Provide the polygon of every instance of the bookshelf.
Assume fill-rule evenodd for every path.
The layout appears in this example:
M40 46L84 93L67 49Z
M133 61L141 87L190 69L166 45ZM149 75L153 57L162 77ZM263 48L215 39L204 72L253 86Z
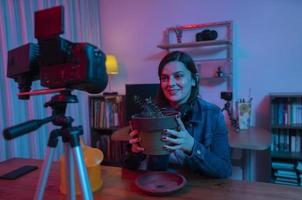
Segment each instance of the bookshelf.
M272 168L272 182L280 184L302 186L302 125L302 93L270 93L270 128L272 136L271 154Z
M91 137L91 146L102 150L104 154L104 159L102 163L104 165L117 166L121 166L123 158L126 151L127 142L119 141L112 141L111 138L112 133L119 128L125 126L125 95L100 95L98 96L89 96L89 113Z

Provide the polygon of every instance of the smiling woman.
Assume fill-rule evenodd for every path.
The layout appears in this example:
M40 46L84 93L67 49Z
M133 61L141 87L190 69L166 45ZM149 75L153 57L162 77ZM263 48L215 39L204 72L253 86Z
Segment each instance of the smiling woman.
M170 53L163 58L160 63L158 69L158 75L160 79L161 90L159 92L159 98L161 106L165 106L169 105L174 102L177 104L175 106L190 102L198 96L199 92L199 76L194 62L191 57L187 54L179 51L175 51ZM165 91L165 86L170 84L168 83L169 78L167 73L173 74L174 78L178 83L176 87L182 88L183 90L187 90L186 99L178 103L174 101L169 100L168 96L166 96ZM183 95L185 93L181 92Z
M139 130L132 130L130 134L131 138L128 142L132 145L129 153L125 161L126 167L134 169L138 168L150 170L165 170L169 167L174 166L188 168L191 173L203 174L215 177L225 178L231 176L231 170L230 151L228 142L227 131L223 115L219 107L205 101L198 97L199 91L199 77L193 60L188 54L179 51L175 51L166 55L159 64L158 70L158 74L160 81L160 87L158 95L158 105L167 110L175 110L181 113L181 117L177 117L178 130L166 129L162 130L161 140L165 142L163 148L169 152L169 155L157 156L152 155L144 156L144 149L140 145Z
M192 87L196 85L196 82L192 77L190 72L185 66L182 62L177 61L173 61L173 62L168 63L162 71L160 78L161 84L161 88L165 96L168 100L173 108L177 108L180 105L188 101L189 98L191 93Z

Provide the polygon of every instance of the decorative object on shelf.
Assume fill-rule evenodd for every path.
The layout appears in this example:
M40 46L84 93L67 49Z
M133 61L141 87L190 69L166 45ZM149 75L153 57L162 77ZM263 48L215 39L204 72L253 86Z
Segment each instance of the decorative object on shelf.
M176 35L177 43L182 43L182 36L183 30L177 27L173 27L173 31L174 31Z
M217 39L218 35L217 31L213 30L206 29L202 31L197 33L196 36L196 41L206 41L213 40Z
M224 77L224 74L221 68L222 67L218 67L216 73L216 77L220 77L218 78Z
M119 93L115 92L112 92L111 87L112 76L118 74L119 72L118 63L116 57L113 55L110 54L106 55L106 64L105 62L106 67L106 71L109 77L108 85L109 87L109 92L105 92L102 94L107 95L116 95Z

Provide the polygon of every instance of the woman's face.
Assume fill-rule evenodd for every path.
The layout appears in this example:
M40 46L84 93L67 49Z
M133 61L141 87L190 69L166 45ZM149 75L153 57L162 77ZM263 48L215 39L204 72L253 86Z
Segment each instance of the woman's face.
M192 87L196 85L195 81L192 77L191 73L182 62L177 61L173 61L166 64L163 69L161 74L160 81L161 88L165 97L167 98L170 103L171 106L175 108L184 103L189 99L191 93Z

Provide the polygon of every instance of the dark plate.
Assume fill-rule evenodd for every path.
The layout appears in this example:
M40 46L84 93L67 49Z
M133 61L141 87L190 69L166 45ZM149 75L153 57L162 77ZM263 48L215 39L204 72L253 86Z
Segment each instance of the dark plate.
M136 178L135 183L136 186L142 191L150 195L154 195L158 196L167 195L180 189L185 186L186 182L187 182L185 178L183 176L176 173L170 172L148 172Z

